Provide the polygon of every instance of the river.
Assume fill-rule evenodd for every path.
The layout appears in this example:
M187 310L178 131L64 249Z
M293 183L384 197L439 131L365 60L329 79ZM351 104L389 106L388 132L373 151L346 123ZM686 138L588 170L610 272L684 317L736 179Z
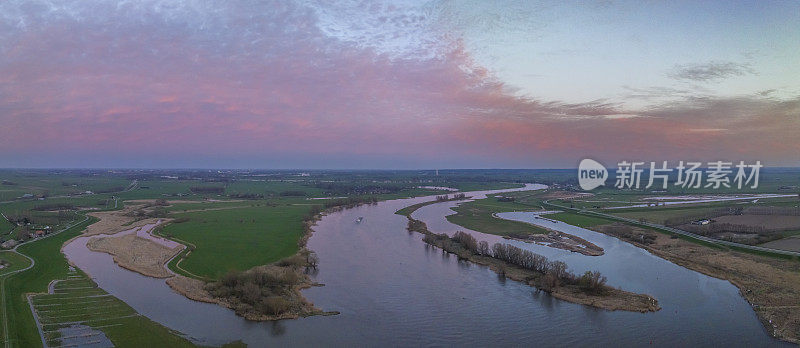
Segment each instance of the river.
M556 225L605 248L606 255L593 257L521 242L505 241L567 263L575 273L587 269L599 270L607 276L610 285L655 295L663 309L655 313L608 312L557 300L526 285L504 279L485 267L463 262L422 242L421 235L406 232L407 218L393 214L398 209L434 198L420 197L387 201L330 214L319 221L307 246L320 257L319 270L311 277L326 286L305 289L302 293L324 311L340 311L341 315L269 322L249 322L220 306L190 300L172 291L162 279L151 278L117 267L110 255L86 250L87 237L77 238L64 247L64 252L71 261L87 273L105 290L126 302L140 313L202 344L219 344L240 339L251 346L350 345L368 346L427 345L503 346L534 345L723 345L773 346L782 344L768 335L749 306L730 283L679 267L614 238L561 223ZM413 216L423 219L433 231L451 233L460 228L449 223L444 217L457 202L444 202L422 207ZM522 220L533 219L530 213L510 213L501 217ZM476 199L502 190L467 193ZM472 232L478 238L496 242L499 237ZM539 188L543 185L526 185L527 189ZM365 217L361 223L355 222L358 217Z

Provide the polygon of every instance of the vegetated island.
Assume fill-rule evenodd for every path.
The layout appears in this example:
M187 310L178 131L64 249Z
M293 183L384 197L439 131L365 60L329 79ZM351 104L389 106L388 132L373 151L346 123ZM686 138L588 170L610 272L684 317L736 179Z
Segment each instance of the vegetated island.
M535 234L524 236L504 236L505 239L509 239L561 249L579 253L588 256L600 256L604 254L604 249L584 239L577 236L543 227L541 227L549 232L546 234Z
M502 219L496 216L496 211L516 211L520 210L529 211L533 207L516 203L514 196L496 195L460 204L452 209L457 213L446 216L447 220L452 223L475 231L502 236L503 238L576 252L588 256L600 256L604 254L604 249L580 237L525 222ZM415 205L400 210L397 214L404 215L408 209L416 209L420 206L434 203L436 202L426 202L419 205ZM536 217L542 219L551 220L543 217Z
M436 234L428 230L427 225L422 221L412 218L411 214L420 207L438 202L432 201L417 204L400 210L396 214L407 216L408 222L408 231L424 234L423 241L442 250L456 255L460 258L481 265L487 266L494 271L513 280L525 283L549 293L556 298L570 302L612 311L617 310L640 312L654 312L661 309L656 299L646 294L638 294L606 286L606 278L598 272L587 272L579 277L567 270L567 264L559 261L550 261L544 256L507 244L496 243L490 247L486 241L477 242L472 235L460 231L456 232L452 238L445 234Z

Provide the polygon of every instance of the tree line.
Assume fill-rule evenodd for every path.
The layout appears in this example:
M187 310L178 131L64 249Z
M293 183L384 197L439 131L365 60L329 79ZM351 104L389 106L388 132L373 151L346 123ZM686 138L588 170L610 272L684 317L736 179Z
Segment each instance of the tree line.
M599 272L586 271L583 275L578 276L568 270L566 263L559 261L551 261L544 256L532 252L509 244L495 243L490 247L487 241L478 241L470 234L459 230L451 237L441 234L426 233L423 239L426 243L441 247L445 251L455 254L463 259L469 259L474 255L496 259L517 267L536 272L543 276L541 284L544 290L549 291L563 285L574 285L586 293L601 294L606 292L606 277ZM409 228L414 220L409 219Z

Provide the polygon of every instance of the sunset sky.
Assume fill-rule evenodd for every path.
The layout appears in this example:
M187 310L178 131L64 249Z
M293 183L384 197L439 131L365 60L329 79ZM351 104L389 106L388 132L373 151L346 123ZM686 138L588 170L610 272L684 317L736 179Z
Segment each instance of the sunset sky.
M407 1L203 1L153 0L107 1L8 0L0 2L0 167L331 168L568 168L587 156L612 164L622 160L747 160L775 166L800 166L800 1L601 1L589 5L578 1Z

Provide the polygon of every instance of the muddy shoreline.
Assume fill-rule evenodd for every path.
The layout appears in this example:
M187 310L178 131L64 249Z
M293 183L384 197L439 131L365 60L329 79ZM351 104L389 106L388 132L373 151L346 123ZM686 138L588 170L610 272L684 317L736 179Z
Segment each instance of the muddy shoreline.
M654 255L688 269L716 278L726 280L738 288L741 296L750 304L760 321L772 336L791 343L800 344L800 268L800 264L795 260L786 260L723 249L717 249L699 245L679 238L672 238L665 234L643 229L638 227L633 227L634 233L616 233L614 229L608 227L613 225L599 225L590 229L622 240L647 251ZM654 242L645 244L631 236L647 235Z

